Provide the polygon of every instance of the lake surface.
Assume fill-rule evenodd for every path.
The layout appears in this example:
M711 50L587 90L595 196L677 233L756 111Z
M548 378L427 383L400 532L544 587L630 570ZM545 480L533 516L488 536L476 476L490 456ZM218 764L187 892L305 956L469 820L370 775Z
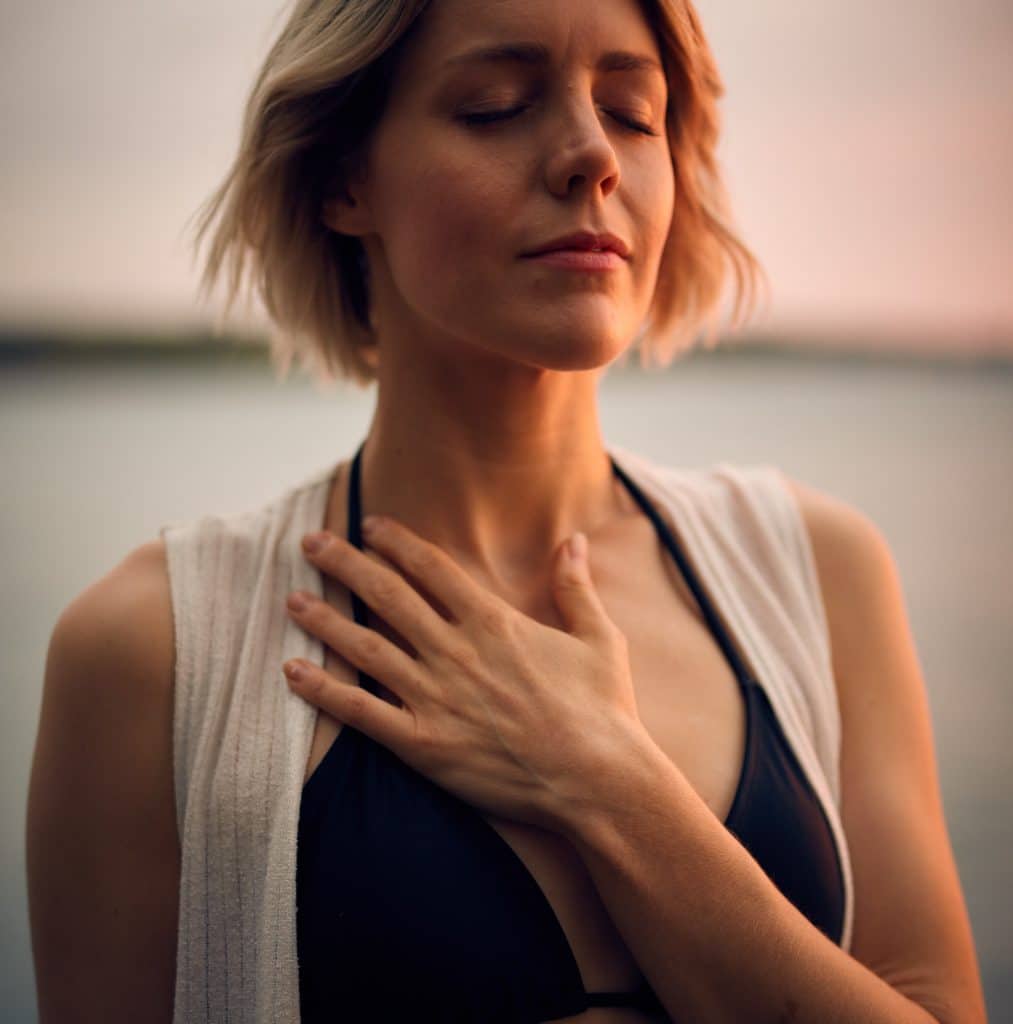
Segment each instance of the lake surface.
M856 505L876 522L889 540L900 571L929 699L946 816L976 939L992 1021L1013 1020L1013 807L1008 781L1013 777L1013 711L1013 368L728 354L692 357L657 375L614 368L600 386L602 434L610 442L672 465L701 466L717 461L777 463L788 474ZM324 466L353 454L371 420L375 393L344 388L325 393L300 378L278 383L264 365L224 361L220 364L31 365L0 369L0 525L3 539L0 632L6 670L0 781L0 882L5 910L0 927L0 1017L12 1023L36 1020L24 874L24 813L48 638L61 611L77 594L168 521L254 508Z

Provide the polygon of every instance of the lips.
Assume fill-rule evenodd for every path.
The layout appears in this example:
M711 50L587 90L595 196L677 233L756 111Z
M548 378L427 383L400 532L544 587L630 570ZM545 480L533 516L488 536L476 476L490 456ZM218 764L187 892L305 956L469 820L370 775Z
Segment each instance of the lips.
M537 256L548 252L563 251L575 251L586 252L595 250L613 252L625 259L629 257L629 247L622 239L610 233L583 231L554 239L528 252L521 254L525 257Z
M531 262L573 271L600 272L614 271L621 267L625 261L615 252L611 250L559 249L537 254L526 258Z

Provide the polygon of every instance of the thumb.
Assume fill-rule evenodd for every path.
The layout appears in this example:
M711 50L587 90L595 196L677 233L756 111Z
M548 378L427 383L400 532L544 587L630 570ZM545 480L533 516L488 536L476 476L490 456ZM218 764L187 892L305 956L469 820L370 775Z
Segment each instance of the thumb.
M605 633L604 624L608 620L607 613L596 590L590 571L587 540L583 533L578 532L557 548L554 581L554 597L569 632L587 640L600 638ZM571 543L577 551L576 557L570 554Z

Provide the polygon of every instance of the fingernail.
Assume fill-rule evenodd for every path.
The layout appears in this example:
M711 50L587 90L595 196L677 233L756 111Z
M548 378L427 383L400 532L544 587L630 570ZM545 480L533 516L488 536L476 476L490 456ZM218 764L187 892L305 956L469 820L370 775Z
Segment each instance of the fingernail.
M570 539L568 543L568 547L570 555L575 561L581 561L585 558L587 551L587 541L586 537L583 533L578 531Z
M287 599L287 604L290 609L297 612L303 611L307 606L307 601L304 595L298 592L289 595Z

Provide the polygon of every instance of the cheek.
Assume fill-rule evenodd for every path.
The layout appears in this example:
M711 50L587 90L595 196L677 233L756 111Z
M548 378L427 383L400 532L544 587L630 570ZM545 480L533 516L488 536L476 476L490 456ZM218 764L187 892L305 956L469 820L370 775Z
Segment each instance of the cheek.
M675 201L675 176L670 161L656 160L640 168L635 180L630 180L634 175L628 175L631 210L640 234L638 241L642 253L647 257L643 262L650 278L657 272L672 225Z
M444 162L425 168L408 168L393 185L389 194L397 197L389 209L388 236L392 248L387 253L395 273L405 286L419 292L419 298L453 295L457 301L482 289L481 280L492 275L501 288L503 267L524 245L518 239L518 204L501 176L507 172L502 168L460 166Z
M628 193L636 207L636 216L645 226L650 238L655 239L657 235L666 236L674 205L675 175L669 147L657 147L644 154L641 160L629 162L624 176L628 187Z

